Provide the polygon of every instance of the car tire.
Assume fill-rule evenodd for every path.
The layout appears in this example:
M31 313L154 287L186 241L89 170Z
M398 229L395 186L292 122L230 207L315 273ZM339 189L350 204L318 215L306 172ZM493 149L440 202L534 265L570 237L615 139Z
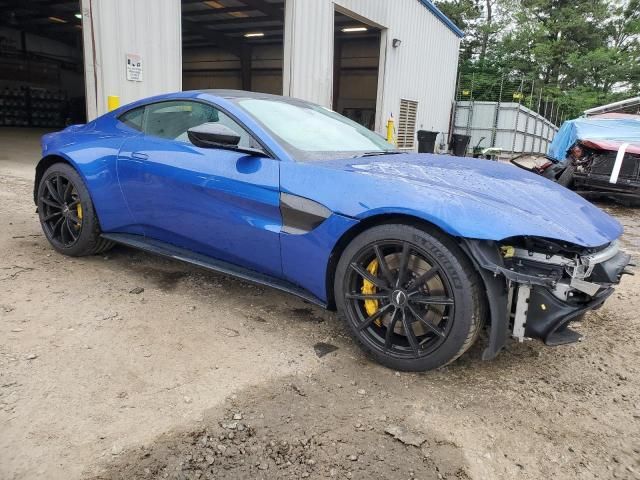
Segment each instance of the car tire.
M576 166L569 164L560 175L557 180L557 183L569 189L573 183L573 176L576 170Z
M112 248L113 243L102 238L99 222L89 193L81 177L73 167L65 163L57 163L52 165L45 171L40 180L37 191L37 201L39 217L43 231L47 239L54 249L63 254L70 256L84 256L102 253Z
M436 229L419 228L406 224L385 224L370 228L353 239L343 252L337 266L334 287L334 294L339 315L344 319L352 337L370 357L389 368L405 371L425 371L441 367L452 362L465 352L476 340L484 323L486 304L480 277L469 260L453 239ZM428 300L442 303L432 305Z

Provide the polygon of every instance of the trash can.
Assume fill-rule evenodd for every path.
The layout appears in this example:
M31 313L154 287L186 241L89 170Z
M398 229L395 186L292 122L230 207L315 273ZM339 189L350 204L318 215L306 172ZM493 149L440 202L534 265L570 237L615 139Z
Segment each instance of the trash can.
M466 135L456 134L452 134L450 143L449 144L449 149L452 150L454 156L465 156L467 152L468 146L470 142L471 137Z
M435 147L436 138L439 132L435 132L423 130L418 130L417 134L418 144L418 153L434 153Z

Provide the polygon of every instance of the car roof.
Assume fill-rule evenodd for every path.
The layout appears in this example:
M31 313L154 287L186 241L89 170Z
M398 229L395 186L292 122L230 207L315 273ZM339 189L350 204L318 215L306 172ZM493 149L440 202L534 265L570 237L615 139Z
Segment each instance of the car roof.
M184 93L191 93L195 95L205 95L229 100L242 99L254 99L271 100L294 104L311 104L311 103L301 99L279 95L265 93L240 90L226 89L201 89L203 90L198 90L183 92Z
M113 116L117 117L130 110L146 105L158 102L162 102L176 100L207 98L211 101L221 100L250 99L255 99L270 100L299 105L314 105L311 103L300 99L265 93L228 89L199 89L197 90L181 91L161 94L141 99L122 106L115 110L106 113L105 116Z
M287 97L272 94L248 91L241 90L227 89L203 89L194 91L202 94L206 94L219 97L231 99L236 98L265 98L282 99Z

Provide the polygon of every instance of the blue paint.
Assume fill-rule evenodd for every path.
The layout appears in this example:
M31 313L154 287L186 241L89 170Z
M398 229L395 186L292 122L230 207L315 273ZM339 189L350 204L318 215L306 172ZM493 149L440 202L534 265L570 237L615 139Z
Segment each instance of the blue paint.
M573 192L542 177L508 165L492 161L428 154L406 154L301 164L282 164L281 189L290 193L309 197L339 214L360 219L381 214L399 213L418 217L433 223L454 236L480 239L495 240L524 235L552 238L590 247L603 245L618 237L623 232L620 223Z
M186 143L140 135L126 141L120 151L118 165L119 178L125 198L136 221L148 236L213 257L272 275L281 276L279 235L282 225L279 207L279 160L249 156L235 151L199 148ZM148 156L144 161L132 157L132 152Z
M104 232L142 234L203 254L293 282L323 300L327 300L326 279L330 256L338 241L362 220L376 215L403 214L429 221L453 236L491 240L527 235L561 240L587 247L600 246L619 237L623 229L617 221L574 193L542 177L508 165L483 160L426 154L392 155L305 163L293 161L282 147L249 115L229 100L212 92L179 92L137 102L107 114L84 126L76 126L43 137L43 155L61 155L74 165L87 184ZM187 98L213 103L235 117L273 154L274 158L263 158L227 150L199 148L185 142L149 137L119 122L116 116L135 106L159 100ZM283 234L279 202L280 191L308 198L326 206L334 213L315 230L303 235Z

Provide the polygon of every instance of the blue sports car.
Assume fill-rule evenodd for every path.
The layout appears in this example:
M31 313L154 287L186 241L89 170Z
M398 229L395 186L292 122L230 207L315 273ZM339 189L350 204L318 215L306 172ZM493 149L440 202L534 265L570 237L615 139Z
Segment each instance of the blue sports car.
M380 136L326 108L296 99L238 91L210 90L168 94L134 102L91 121L42 137L42 158L36 168L34 198L45 235L56 250L71 257L104 252L117 243L159 254L289 292L326 308L337 309L357 343L378 362L398 370L419 371L437 368L455 360L472 345L485 325L489 332L483 359L494 358L510 336L517 339L538 338L550 346L576 341L580 336L567 325L587 311L601 306L625 272L631 258L617 247L622 228L617 221L572 192L537 175L497 162L399 151Z

